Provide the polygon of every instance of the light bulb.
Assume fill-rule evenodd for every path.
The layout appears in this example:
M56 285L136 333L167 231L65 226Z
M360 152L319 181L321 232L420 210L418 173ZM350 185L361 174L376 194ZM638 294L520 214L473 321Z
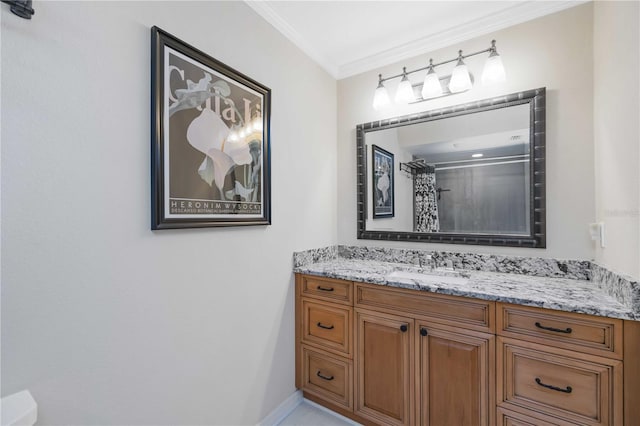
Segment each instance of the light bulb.
M387 106L390 102L389 96L386 88L384 87L381 74L379 74L379 83L375 91L373 102L373 107L375 110L379 110Z
M505 71L500 55L494 50L490 54L485 63L481 79L483 85L488 85L502 82L506 80L506 76Z
M422 98L424 99L441 96L443 92L441 84L439 79L433 68L432 61L431 59L430 64L429 70L425 78L423 85L422 92L421 90Z
M460 50L457 64L452 73L451 78L449 84L449 88L452 93L455 93L467 90L469 90L472 86L468 69L462 58L462 51Z
M413 88L408 78L406 71L406 66L403 70L403 75L400 83L398 86L394 99L396 103L407 103L411 102L415 100L414 95Z
M239 138L237 132L234 130L233 130L229 133L228 140L232 142L236 142Z

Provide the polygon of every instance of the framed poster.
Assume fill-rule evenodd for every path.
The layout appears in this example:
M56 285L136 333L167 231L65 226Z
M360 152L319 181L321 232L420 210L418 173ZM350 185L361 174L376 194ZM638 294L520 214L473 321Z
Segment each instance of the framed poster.
M372 195L373 219L394 217L394 155L391 153L375 145L372 145Z
M267 225L271 224L270 185L270 139L269 135L271 90L263 85L154 26L151 30L151 56L152 104L151 135L152 229L253 225Z

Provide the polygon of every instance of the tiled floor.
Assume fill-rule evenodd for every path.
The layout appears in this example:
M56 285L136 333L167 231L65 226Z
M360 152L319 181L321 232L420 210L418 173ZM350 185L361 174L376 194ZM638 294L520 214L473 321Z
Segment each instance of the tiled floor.
M345 426L360 425L352 421L341 416L335 415L308 402L304 401L280 423L279 426Z

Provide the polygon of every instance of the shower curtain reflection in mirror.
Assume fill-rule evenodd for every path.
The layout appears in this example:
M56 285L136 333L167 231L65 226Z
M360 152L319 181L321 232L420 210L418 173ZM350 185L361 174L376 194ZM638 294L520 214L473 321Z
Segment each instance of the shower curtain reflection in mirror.
M435 168L432 166L427 166L422 170L418 171L414 176L414 186L415 232L440 232L440 227L436 190L436 181Z

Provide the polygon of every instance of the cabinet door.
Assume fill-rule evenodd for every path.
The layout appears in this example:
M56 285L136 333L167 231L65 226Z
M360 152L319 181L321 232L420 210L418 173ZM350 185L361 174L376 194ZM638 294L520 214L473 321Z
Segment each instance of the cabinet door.
M414 324L412 319L393 315L356 311L357 323L356 330L357 348L356 414L379 424L390 425L413 425L414 404L413 380L414 364Z
M493 335L457 329L440 325L435 326L419 322L417 329L420 378L417 388L419 407L420 424L426 426L486 426L494 424L495 390L495 339Z

